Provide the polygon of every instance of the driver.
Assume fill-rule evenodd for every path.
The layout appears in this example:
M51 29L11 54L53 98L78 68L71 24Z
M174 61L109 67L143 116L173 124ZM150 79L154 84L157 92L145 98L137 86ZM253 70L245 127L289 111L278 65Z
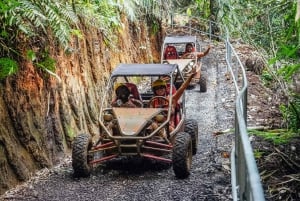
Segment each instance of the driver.
M130 107L128 108L142 107L142 105L143 105L141 101L133 98L129 89L126 85L127 84L120 83L116 83L114 88L115 88L116 97L114 101L112 102L112 106L115 107Z
M210 44L205 52L195 52L194 45L192 43L188 43L187 42L186 47L184 54L183 53L182 58L187 59L191 59L195 58L195 54L197 57L197 59L201 58L205 56L209 53L211 47Z

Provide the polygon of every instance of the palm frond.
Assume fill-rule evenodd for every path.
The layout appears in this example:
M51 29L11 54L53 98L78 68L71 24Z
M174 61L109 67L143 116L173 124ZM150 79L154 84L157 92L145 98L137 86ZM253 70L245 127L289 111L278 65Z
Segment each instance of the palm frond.
M12 27L16 27L26 35L30 37L36 34L37 30L41 30L47 35L47 28L53 31L55 37L64 47L68 44L71 33L71 26L75 25L78 21L77 16L73 10L72 5L67 2L63 2L58 0L20 0L14 4L4 11L4 15L0 19L0 21L5 28Z

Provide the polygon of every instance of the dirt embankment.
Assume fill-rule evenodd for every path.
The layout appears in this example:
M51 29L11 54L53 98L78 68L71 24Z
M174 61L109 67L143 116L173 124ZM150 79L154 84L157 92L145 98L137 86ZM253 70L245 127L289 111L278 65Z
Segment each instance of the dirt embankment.
M124 28L120 33L116 33L117 39L114 44L105 45L102 33L98 30L80 26L84 39L74 38L67 51L58 48L52 39L44 39L51 58L55 58L57 78L34 66L30 61L24 60L19 63L21 71L15 76L9 77L0 84L0 190L0 194L22 181L27 180L36 170L47 167L51 167L59 162L62 157L69 151L71 142L76 135L83 132L93 134L97 133L98 129L97 120L102 91L111 69L120 63L149 62L157 62L159 58L161 32L152 35L146 23L142 21L138 24L132 24L123 18ZM25 56L27 48L35 50L37 55L47 51L36 41L24 41L18 40L20 50Z

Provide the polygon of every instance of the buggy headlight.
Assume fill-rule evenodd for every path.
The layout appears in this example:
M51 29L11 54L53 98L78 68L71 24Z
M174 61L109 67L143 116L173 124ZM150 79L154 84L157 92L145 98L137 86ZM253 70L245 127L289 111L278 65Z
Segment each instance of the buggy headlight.
M160 114L156 116L155 119L158 123L162 123L164 120L165 119L164 115Z
M196 62L193 61L189 62L188 66L193 67L195 63Z
M108 122L112 120L113 118L112 114L104 114L104 115L103 117L104 121Z

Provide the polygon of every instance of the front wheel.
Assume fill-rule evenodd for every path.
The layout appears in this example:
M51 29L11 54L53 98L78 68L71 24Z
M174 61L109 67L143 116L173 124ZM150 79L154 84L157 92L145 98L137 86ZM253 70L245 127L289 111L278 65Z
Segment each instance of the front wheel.
M182 179L186 178L189 176L192 162L192 149L191 136L187 133L183 132L179 132L176 136L174 145L173 150L172 160L173 164L173 170L177 178Z
M87 177L90 175L91 171L91 165L89 164L90 158L88 152L91 149L92 145L92 140L90 136L86 134L79 134L74 141L73 145L72 154L72 165L75 177Z

